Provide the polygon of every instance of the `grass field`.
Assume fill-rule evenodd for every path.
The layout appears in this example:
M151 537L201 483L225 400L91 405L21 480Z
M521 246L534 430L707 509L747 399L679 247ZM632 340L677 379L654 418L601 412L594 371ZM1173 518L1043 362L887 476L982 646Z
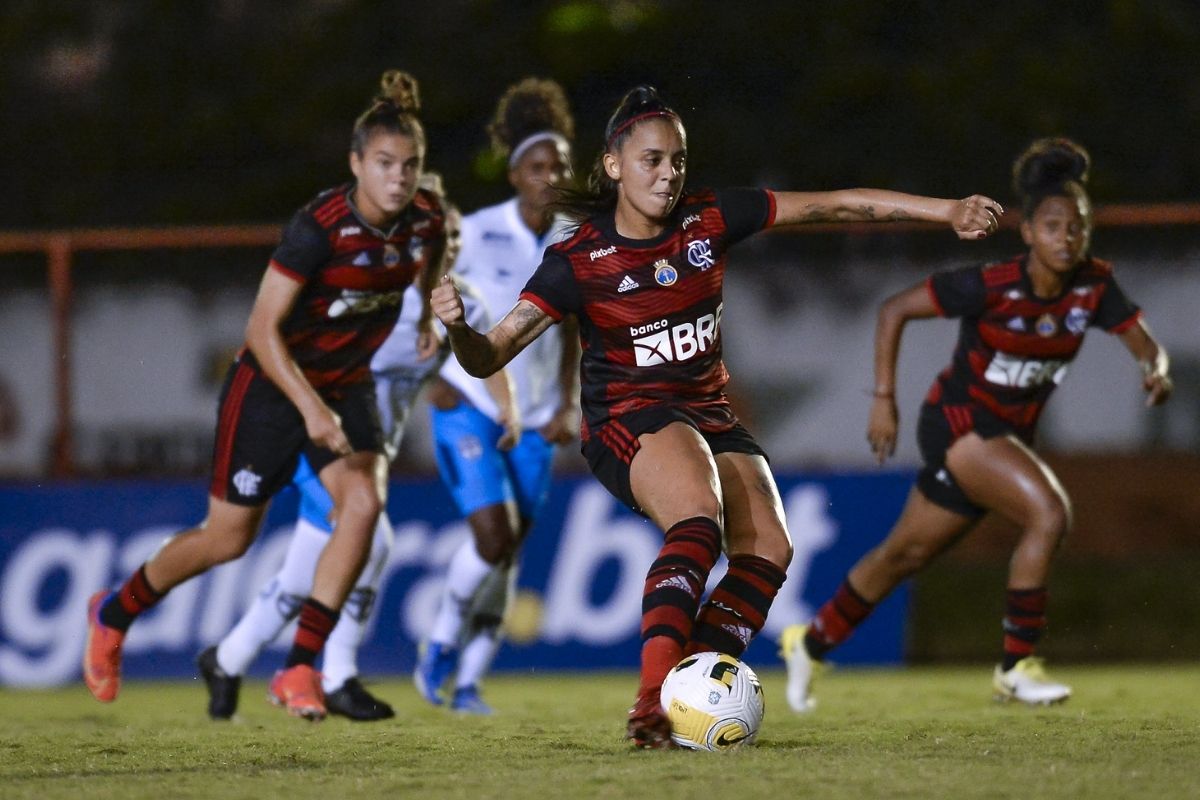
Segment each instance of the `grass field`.
M634 751L622 738L624 711L635 687L633 674L500 676L489 681L487 697L501 712L490 719L461 718L423 704L406 681L380 681L371 687L397 706L397 720L361 725L334 718L316 726L293 719L264 703L265 684L253 681L244 687L239 721L213 724L204 715L205 692L201 683L131 683L112 707L94 703L81 686L51 691L4 691L0 744L0 798L323 798L359 797L420 798L758 798L1199 798L1200 788L1200 668L1191 666L1060 667L1054 674L1074 684L1076 696L1064 706L1046 709L1000 705L989 701L989 667L917 668L895 671L834 671L819 684L820 707L805 718L790 714L783 701L783 672L761 669L768 711L757 746L726 754Z

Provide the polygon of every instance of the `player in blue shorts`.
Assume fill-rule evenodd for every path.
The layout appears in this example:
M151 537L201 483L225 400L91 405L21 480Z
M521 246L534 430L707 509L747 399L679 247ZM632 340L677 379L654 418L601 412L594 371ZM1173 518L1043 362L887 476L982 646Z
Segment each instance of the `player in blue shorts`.
M578 349L574 333L557 331L536 341L507 367L513 379L514 403L508 407L496 405L479 381L450 359L431 388L432 422L439 471L461 514L468 520L473 535L452 555L438 612L413 677L422 697L436 705L443 705L442 685L455 673L450 706L460 712L485 714L491 711L480 698L479 686L497 649L502 613L472 614L472 603L483 585L501 610L514 582L515 556L547 495L555 445L572 440L579 421L575 372ZM562 224L552 212L556 189L570 174L570 145L575 127L563 89L554 81L528 78L510 87L501 98L489 128L495 150L508 160L508 177L516 196L467 216L463 223L463 249L453 269L480 292L491 316L497 318L511 308L547 246L561 238Z

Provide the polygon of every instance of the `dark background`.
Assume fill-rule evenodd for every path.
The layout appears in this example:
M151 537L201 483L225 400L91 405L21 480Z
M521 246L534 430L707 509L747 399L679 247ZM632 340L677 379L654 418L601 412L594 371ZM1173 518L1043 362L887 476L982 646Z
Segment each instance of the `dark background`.
M577 158L583 172L598 152L603 123L624 90L642 81L654 83L683 115L690 133L691 182L817 189L867 184L943 196L982 192L1011 203L1007 177L1012 159L1033 137L1064 134L1089 146L1097 163L1092 189L1097 203L1194 199L1200 168L1194 121L1200 117L1200 4L1189 0L974 4L927 2L565 2L308 0L300 3L139 0L81 3L9 0L0 21L0 168L3 178L0 229L283 220L317 190L345 179L349 130L386 68L405 68L421 80L431 168L444 172L452 196L467 210L506 197L502 166L489 156L483 126L505 86L526 75L553 76L566 86L579 122Z

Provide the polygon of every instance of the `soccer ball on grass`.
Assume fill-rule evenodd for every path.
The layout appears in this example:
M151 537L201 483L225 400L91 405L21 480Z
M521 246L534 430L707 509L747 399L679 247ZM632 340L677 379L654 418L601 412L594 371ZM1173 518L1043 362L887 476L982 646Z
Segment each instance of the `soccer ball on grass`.
M764 713L764 698L761 685L755 673L748 665L731 655L712 652L704 652L685 658L668 673L661 690L661 703L671 721L673 742L681 746L692 749L718 751L752 743L757 735Z

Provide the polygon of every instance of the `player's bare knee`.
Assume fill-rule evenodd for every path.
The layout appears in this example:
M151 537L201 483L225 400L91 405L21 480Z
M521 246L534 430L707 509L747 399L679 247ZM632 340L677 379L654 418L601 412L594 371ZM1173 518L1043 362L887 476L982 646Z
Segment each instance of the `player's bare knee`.
M1065 537L1070 528L1071 520L1071 512L1069 506L1055 496L1047 499L1037 505L1026 528L1026 534L1044 541L1053 549L1057 547Z
M918 540L913 540L887 548L881 553L890 573L902 577L907 577L919 571L930 562L937 553L937 549L932 543Z
M351 488L344 493L340 504L335 503L338 507L337 512L339 516L343 516L349 519L371 521L375 521L383 509L383 500L370 484Z
M239 558L247 552L254 540L254 535L243 535L231 534L223 536L215 536L210 539L209 553L212 566L225 563Z

